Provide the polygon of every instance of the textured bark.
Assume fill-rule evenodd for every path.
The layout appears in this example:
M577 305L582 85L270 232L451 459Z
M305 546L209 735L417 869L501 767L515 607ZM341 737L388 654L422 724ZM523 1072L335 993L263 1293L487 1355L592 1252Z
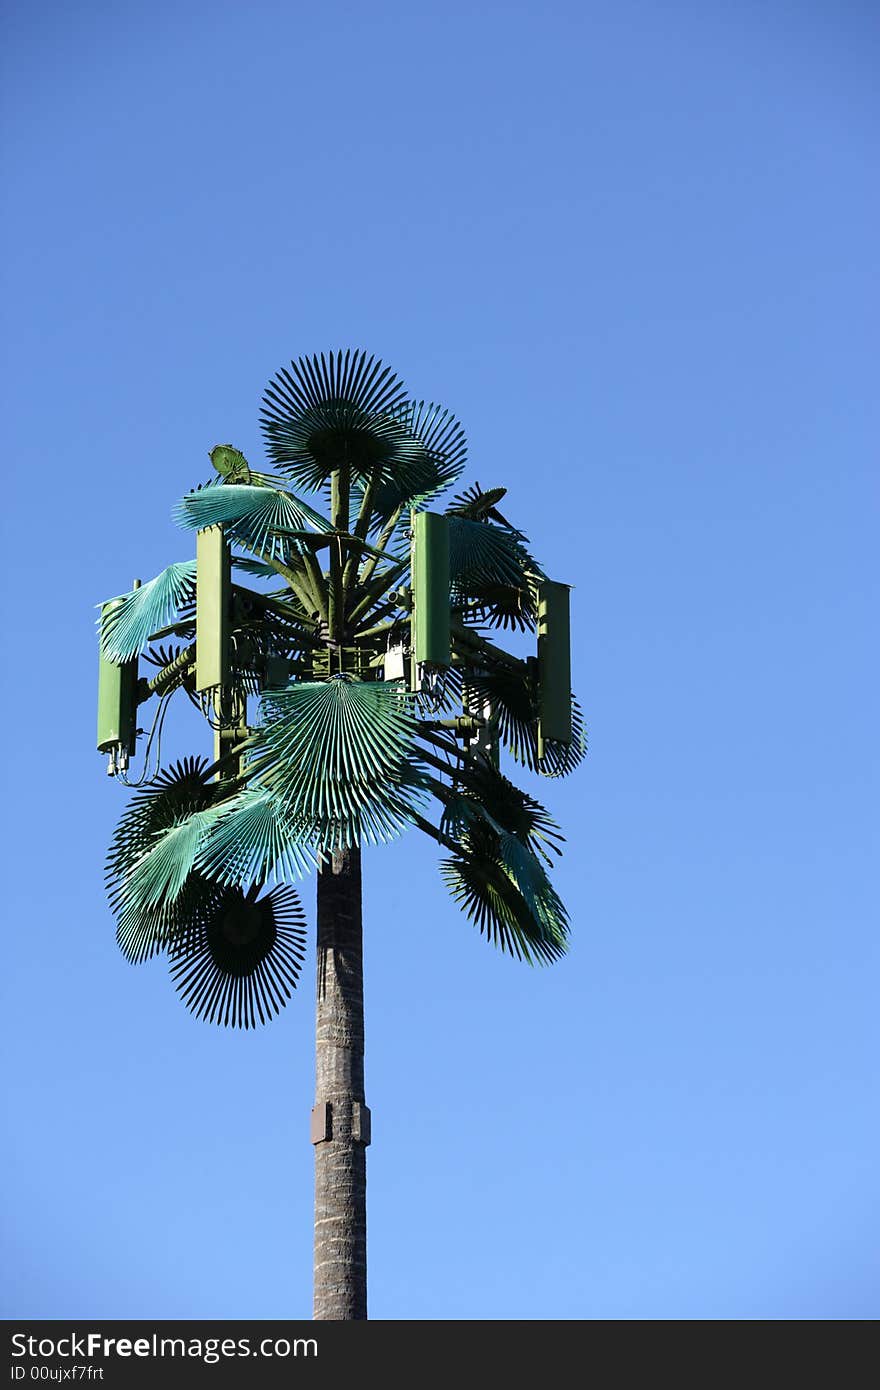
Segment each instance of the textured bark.
M366 1142L369 1138L364 1107L364 1065L361 868L360 850L346 850L335 854L318 876L317 921L316 1098L316 1115L327 1115L329 1136L315 1143L316 1168L314 1270L314 1318L322 1320L358 1320L367 1318L366 1265Z

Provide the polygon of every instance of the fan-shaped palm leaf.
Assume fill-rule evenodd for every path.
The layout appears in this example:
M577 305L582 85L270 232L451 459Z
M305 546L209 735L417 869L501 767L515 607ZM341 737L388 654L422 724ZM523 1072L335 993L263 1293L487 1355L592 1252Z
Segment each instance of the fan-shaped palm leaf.
M305 953L305 919L298 896L291 887L277 887L261 898L259 884L244 892L239 888L224 889L214 912L187 935L173 943L169 952L171 975L182 998L193 1013L204 1020L228 1026L251 1028L266 1022L285 1005L297 983Z
M567 921L563 905L547 881L544 891L535 893L535 908L531 908L510 871L502 861L465 853L441 861L440 871L453 898L484 935L502 950L530 963L547 963L560 957L566 951ZM538 873L542 873L539 865L533 861Z
M399 508L407 505L424 507L459 478L465 466L467 446L463 428L449 411L437 405L411 401L395 412L395 417L412 437L421 442L424 450L423 456L412 460L392 477L386 478L374 492L372 508L373 525L386 523Z
M154 844L157 834L170 828L192 812L200 811L214 803L219 785L205 779L208 761L205 757L188 757L167 768L161 769L149 785L135 792L117 824L106 861L108 890L122 881L147 850Z
M513 835L534 854L551 864L550 851L560 855L564 837L557 823L542 805L506 778L486 758L473 758L458 769L456 792L444 797L444 810L441 828L454 839L480 839L481 821L488 829L490 837L482 836L483 842L494 853L498 836Z
M505 871L523 897L536 920L543 922L545 902L550 895L555 895L544 868L537 858L515 834L504 832L498 836L497 853Z
M192 813L201 812L212 804L218 792L218 784L205 781L206 759L187 758L169 768L161 770L150 785L136 792L117 824L106 861L106 886L111 907L118 919L117 940L124 955L133 962L143 961L151 956L176 934L201 910L200 905L214 894L213 888L195 874L173 902L136 909L124 894L124 887L135 866L156 842L158 836Z
M132 963L142 963L195 929L213 913L222 891L221 887L193 871L173 901L164 901L151 906L139 906L123 897L118 900L116 941L123 955Z
M224 525L227 538L257 552L283 550L282 543L272 535L277 529L300 530L308 524L318 531L325 532L329 529L327 521L306 504L289 493L272 488L242 484L228 485L219 483L188 493L175 508L175 519L185 528L199 530L219 523Z
M158 832L143 854L133 862L118 889L124 913L133 919L161 908L171 909L196 870L200 878L238 887L257 880L264 882L271 872L278 876L301 878L316 865L317 858L283 809L277 797L267 789L249 788L214 804L179 817L171 826Z
M138 914L173 904L191 875L197 855L214 814L212 808L190 814L156 836L154 843L132 867L120 887L120 898L126 909Z
M488 522L479 522L449 514L449 540L450 574L454 601L473 595L479 597L479 585L510 586L527 594L535 576L541 573L535 561L531 558L514 533Z
M411 494L424 504L457 481L465 468L467 456L467 442L463 427L449 410L434 403L411 401L395 413L399 421L410 434L422 444L432 467L421 482L420 492Z
M101 647L104 657L116 662L124 662L138 654L152 634L176 617L181 609L195 598L196 560L172 564L145 584L130 591L105 608L99 623Z
M275 465L302 486L317 491L337 468L347 465L353 478L366 477L378 465L389 478L408 466L418 465L424 460L425 446L405 428L396 414L405 404L405 389L388 367L365 353L346 351L292 361L290 371L283 369L272 379L264 395L261 419L268 452Z
M225 885L245 885L254 881L267 882L272 875L277 879L301 879L318 864L317 856L285 809L279 797L267 787L253 786L245 789L213 810L212 819L196 855L195 865L205 876Z
M528 750L534 760L526 765L532 766L545 777L560 778L568 775L582 762L587 750L587 736L581 708L576 697L572 695L571 713L572 737L569 744L552 740L544 740L543 757L538 758L537 730L535 733L535 740Z
M311 826L318 845L326 849L358 841L338 836L356 835L358 826L367 838L384 838L403 829L408 808L420 794L413 771L415 720L406 697L398 690L379 682L361 682L351 677L334 677L324 682L302 682L263 696L264 725L258 734L256 758L259 764L261 781L275 792L294 823Z

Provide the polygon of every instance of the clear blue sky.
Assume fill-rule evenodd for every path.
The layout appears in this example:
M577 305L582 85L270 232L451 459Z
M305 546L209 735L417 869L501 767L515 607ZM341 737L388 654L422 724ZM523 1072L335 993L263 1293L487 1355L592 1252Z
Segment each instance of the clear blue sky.
M11 1065L5 1158L5 1317L271 1318L310 1315L312 968L285 1015L254 1037L204 1026L181 1007L161 962L134 969L119 956L102 888L102 857L125 798L94 749L94 604L193 551L169 517L174 500L209 473L207 450L228 440L259 461L258 402L268 378L294 355L332 346L364 346L394 365L415 394L451 406L469 431L471 480L509 485L509 509L552 574L574 584L575 683L586 713L592 751L577 777L537 788L570 837L557 877L575 926L568 960L537 972L497 955L447 900L430 843L417 835L366 856L367 1092L375 1123L369 1162L370 1308L377 1319L855 1318L880 1314L876 993L876 587L878 14L868 3L665 3L349 3L13 4L5 15L3 272L5 771L4 1053ZM174 751L208 748L197 724L178 725Z

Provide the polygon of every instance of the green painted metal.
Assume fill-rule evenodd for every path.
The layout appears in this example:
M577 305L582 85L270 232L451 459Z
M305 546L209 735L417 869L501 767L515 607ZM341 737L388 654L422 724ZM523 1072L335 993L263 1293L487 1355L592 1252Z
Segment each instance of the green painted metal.
M570 627L570 587L562 583L546 580L538 585L538 669L539 757L543 757L544 742L549 740L568 745L572 739Z
M227 482L250 484L252 478L252 474L246 458L242 453L233 446L226 444L222 444L214 447L209 454L213 467Z
M447 516L423 511L413 515L413 659L417 666L424 663L442 666L450 665L449 537L449 524Z
M276 655L269 655L266 661L265 687L271 689L287 685L291 672L291 663L287 658Z
M110 660L99 651L98 715L97 728L97 747L100 752L107 753L118 747L125 749L132 756L135 750L136 728L138 662L136 657L121 664ZM101 622L103 627L104 615L122 603L121 598L102 605Z
M196 691L206 691L229 682L229 615L231 587L229 550L221 526L215 525L197 532L196 652Z

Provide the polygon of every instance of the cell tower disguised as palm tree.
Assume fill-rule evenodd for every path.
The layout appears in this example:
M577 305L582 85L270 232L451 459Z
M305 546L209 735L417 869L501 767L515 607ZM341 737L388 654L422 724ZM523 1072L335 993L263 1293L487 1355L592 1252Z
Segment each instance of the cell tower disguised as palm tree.
M464 912L495 945L530 963L550 963L566 950L568 917L547 873L563 837L546 810L501 771L501 750L532 771L556 778L573 770L585 752L581 715L570 689L569 588L548 578L529 552L527 539L498 509L506 490L471 485L440 510L437 498L459 481L466 458L465 433L447 410L412 400L391 370L361 351L298 359L271 380L261 415L271 472L256 472L236 448L220 444L210 454L217 477L187 494L175 510L180 525L196 533L196 559L181 561L101 607L98 748L109 756L109 772L129 784L139 705L158 697L137 789L119 823L107 859L108 890L122 953L135 963L165 952L175 984L188 1008L206 1021L247 1028L267 1022L291 998L305 955L305 918L293 883L317 869L317 1086L311 1133L316 1155L315 1318L341 1320L366 1318L366 1152L371 1126L364 1090L361 848L417 827L442 846L441 875ZM179 690L197 705L214 731L213 760L195 756L163 768L158 750L167 702ZM537 633L533 656L515 657L486 636L495 628ZM329 520L301 497L329 498ZM151 679L138 673L140 656L156 670Z

